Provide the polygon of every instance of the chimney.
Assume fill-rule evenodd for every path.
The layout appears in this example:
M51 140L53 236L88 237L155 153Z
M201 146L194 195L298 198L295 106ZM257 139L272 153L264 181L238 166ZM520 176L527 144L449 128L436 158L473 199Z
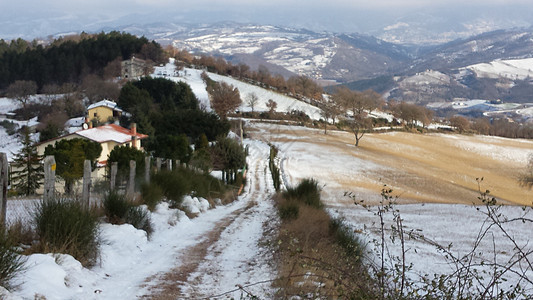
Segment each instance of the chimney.
M132 137L132 146L134 149L138 149L139 148L138 145L137 134L136 123L132 123L130 127L130 129Z
M93 128L93 123L94 122L90 121L88 123L88 128L91 129Z

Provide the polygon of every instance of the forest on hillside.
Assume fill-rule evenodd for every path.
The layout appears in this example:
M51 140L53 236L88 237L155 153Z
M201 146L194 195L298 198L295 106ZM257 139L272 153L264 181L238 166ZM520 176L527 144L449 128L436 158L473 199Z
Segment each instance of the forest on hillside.
M57 39L46 45L40 44L35 40L31 42L20 39L9 41L0 40L0 90L4 89L17 80L35 81L40 91L46 85L50 84L61 85L65 83L74 83L79 84L87 75L92 74L104 77L110 68L111 63L136 56L143 59L158 63L165 61L165 56L159 44L144 37L137 37L131 34L113 31L109 33L89 34L84 33Z

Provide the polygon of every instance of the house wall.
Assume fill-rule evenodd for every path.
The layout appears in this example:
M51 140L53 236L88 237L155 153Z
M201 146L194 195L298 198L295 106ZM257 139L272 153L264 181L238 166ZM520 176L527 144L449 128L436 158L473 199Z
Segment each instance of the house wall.
M113 110L110 108L105 106L101 106L88 110L88 113L87 117L91 120L95 118L96 118L101 122L106 122L111 118L113 118Z
M110 153L114 148L114 147L119 146L119 144L115 142L111 141L107 141L109 142L101 143L102 149L102 150L101 154L99 158L99 161L107 161L108 157Z

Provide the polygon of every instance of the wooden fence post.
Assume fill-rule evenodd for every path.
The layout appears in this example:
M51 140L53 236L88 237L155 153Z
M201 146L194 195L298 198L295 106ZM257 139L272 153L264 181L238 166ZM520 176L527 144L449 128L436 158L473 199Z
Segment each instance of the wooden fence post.
M1 201L1 205L0 210L1 208L0 217L0 222L2 225L6 225L7 205L7 198L8 176L8 162L6 153L0 153L0 171Z
M90 160L85 160L84 163L83 183L82 194L82 204L87 210L90 206L90 197L91 177L91 169L92 169Z
M44 186L43 201L49 201L54 199L55 193L55 180L56 166L55 157L51 155L45 157L44 162Z
M116 187L116 178L118 170L118 162L112 162L111 167L110 174L110 191L114 191Z
M173 166L173 162L172 159L168 159L167 162L168 170L171 171L172 171Z
M150 182L150 172L151 162L151 158L150 156L146 156L145 159L145 181L148 185Z
M135 180L136 164L135 160L130 160L130 168L128 184L126 193L127 197L133 200L134 196L135 186Z
M157 157L156 160L156 167L157 173L160 173L161 169L161 166L162 162L160 157Z

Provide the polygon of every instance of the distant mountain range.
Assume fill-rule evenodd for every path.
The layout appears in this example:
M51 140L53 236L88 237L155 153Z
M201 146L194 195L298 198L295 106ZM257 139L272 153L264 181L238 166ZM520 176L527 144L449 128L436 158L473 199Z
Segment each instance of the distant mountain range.
M450 101L454 98L500 100L518 102L532 102L533 87L530 83L529 69L533 69L533 48L533 29L498 30L434 46L418 46L393 44L368 35L351 34L318 33L313 31L270 26L247 25L232 23L220 23L211 25L192 27L175 26L170 29L161 24L143 30L146 34L162 43L169 43L197 54L202 53L224 57L234 63L245 63L254 68L264 64L272 73L282 74L287 77L297 74L303 74L327 83L342 83L357 89L371 88L396 99L421 103ZM140 28L125 27L125 31L134 32Z
M368 31L373 34L319 32L291 27L244 24L232 22L221 22L202 25L183 22L159 22L144 24L132 21L141 19L142 15L130 15L113 18L101 16L88 16L84 19L78 19L73 16L60 16L45 21L35 18L27 23L0 21L0 36L7 31L36 35L40 31L50 31L62 24L63 31L54 36L78 32L74 29L88 22L83 28L95 31L119 30L153 39L164 45L169 43L192 52L220 56L235 64L244 63L255 69L262 65L268 68L270 72L288 77L298 74L306 75L328 84L344 84L357 89L371 88L396 99L422 103L441 101L450 101L456 98L474 99L478 98L520 102L532 102L533 86L530 82L530 76L518 76L533 67L528 60L504 71L501 64L496 68L470 67L479 64L490 64L498 61L527 59L533 57L533 31L531 27L490 31L490 29L511 26L530 26L524 19L481 18L469 19L456 15L457 21L439 18L432 14L418 14L387 21L389 25ZM28 31L28 26L39 24Z

